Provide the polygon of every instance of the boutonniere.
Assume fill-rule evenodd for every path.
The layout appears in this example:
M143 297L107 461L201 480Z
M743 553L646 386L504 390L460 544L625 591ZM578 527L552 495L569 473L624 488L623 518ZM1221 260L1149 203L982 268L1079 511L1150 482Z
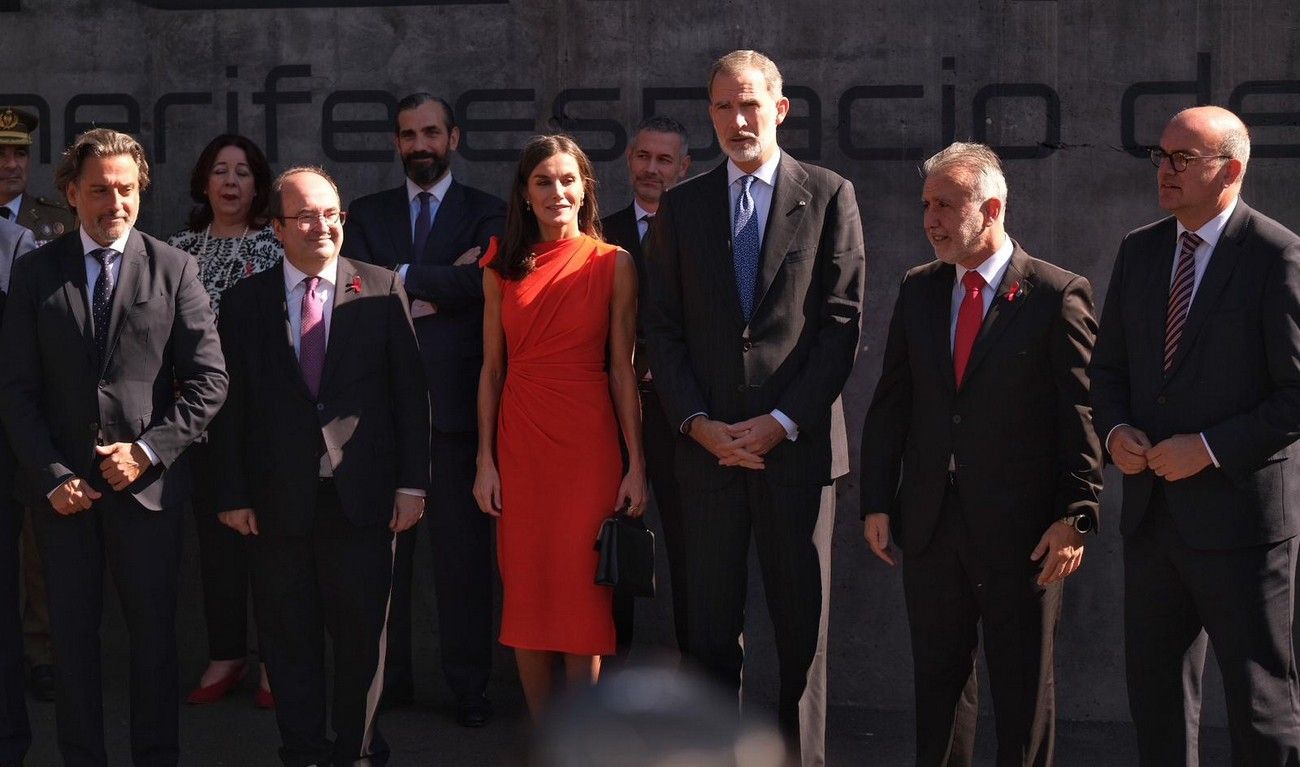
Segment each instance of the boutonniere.
M1009 304L1015 301L1020 292L1020 282L1015 280L1010 287L1006 295L1006 300Z
M354 275L346 290L350 293L359 294L362 288L362 283L360 275Z

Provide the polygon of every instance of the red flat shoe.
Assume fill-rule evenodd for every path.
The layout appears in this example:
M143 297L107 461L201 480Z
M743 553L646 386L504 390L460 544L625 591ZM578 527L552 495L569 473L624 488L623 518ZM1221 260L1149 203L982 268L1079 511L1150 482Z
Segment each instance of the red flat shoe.
M259 687L254 696L254 704L257 709L275 709L275 702L272 691Z
M207 704L219 701L242 679L246 671L246 664L242 663L232 669L228 675L209 685L197 687L189 693L186 699L186 704Z

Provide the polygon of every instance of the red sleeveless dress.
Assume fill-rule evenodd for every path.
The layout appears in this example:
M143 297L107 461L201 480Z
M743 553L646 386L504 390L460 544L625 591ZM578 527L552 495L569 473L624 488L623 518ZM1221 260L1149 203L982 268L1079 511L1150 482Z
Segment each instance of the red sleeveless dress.
M594 585L597 556L593 547L602 520L614 512L622 471L619 432L609 388L606 362L617 247L583 236L535 245L535 270L521 280L499 280L502 296L501 319L505 337L507 365L497 424L497 463L501 484L502 513L497 526L498 561L504 588L501 643L518 648L586 655L613 654L615 647L610 588ZM497 254L495 240L481 262L485 267Z

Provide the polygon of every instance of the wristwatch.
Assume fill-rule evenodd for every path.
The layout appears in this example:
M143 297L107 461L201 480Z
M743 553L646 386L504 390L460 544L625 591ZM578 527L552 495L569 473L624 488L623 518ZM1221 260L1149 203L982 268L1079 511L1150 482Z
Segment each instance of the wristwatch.
M1092 517L1084 512L1079 514L1067 515L1060 518L1060 521L1071 527L1081 534L1086 534L1093 531L1095 527L1095 523Z

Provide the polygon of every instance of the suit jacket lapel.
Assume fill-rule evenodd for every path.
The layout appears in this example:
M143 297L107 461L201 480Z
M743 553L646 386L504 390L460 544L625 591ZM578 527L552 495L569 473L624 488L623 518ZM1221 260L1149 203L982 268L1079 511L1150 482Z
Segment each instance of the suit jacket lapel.
M932 344L941 370L941 377L949 391L956 391L955 376L951 342L952 302L952 293L955 281L955 267L948 264L942 264L932 273L926 310L930 320Z
M71 319L81 333L89 369L94 369L98 361L94 359L95 352L93 332L89 319L85 258L79 236L71 236L67 241L69 246L57 254L61 261L64 280L64 292Z
M781 157L764 236L760 260L757 295L755 303L755 315L759 312L765 295L781 266L799 227L811 196L804 184L807 179L807 173L798 162L783 152Z
M406 187L404 185L387 193L391 196L386 204L379 206L383 220L382 228L389 240L389 252L393 254L395 261L391 266L404 262L411 263L416 260L415 255L411 252L413 247L412 236L412 224L410 216L410 202L406 194Z
M333 309L329 325L329 333L321 385L322 392L326 388L341 360L346 354L352 343L352 337L355 326L352 316L356 307L348 307L349 303L361 296L361 289L353 290L353 286L362 287L355 268L348 259L338 258Z
M120 334L125 315L141 296L143 287L148 275L148 260L143 240L137 231L132 230L125 245L125 251L122 255L112 299L107 339L104 357L100 362L100 373L106 369L108 360L112 357Z
M289 315L289 311L300 311L300 307L289 307L284 282L283 265L268 269L252 278L263 280L263 290L260 302L264 319L262 326L268 329L268 351L273 359L282 367L286 378L293 381L300 394L307 400L312 399L305 383L295 350L295 340ZM282 329L278 335L273 331L276 326Z
M1176 246L1176 224L1174 218L1169 218L1156 237L1158 251L1150 258L1146 276L1142 314L1145 318L1144 327L1147 345L1150 349L1156 375L1163 375L1163 361L1165 350L1166 323Z
M453 180L443 200L439 202L437 212L431 224L431 230L423 254L414 254L413 263L438 263L435 254L443 254L443 259L446 264L452 263L462 254L458 253L452 254L447 252L448 245L451 241L463 215L464 203L464 191L461 185Z
M966 369L964 378L969 379L996 341L1019 311L1031 289L1032 271L1028 256L1013 240L1013 254L995 296L977 334Z
M1226 286L1239 257L1239 240L1243 234L1251 209L1239 201L1236 208L1230 217L1210 257L1204 273L1195 291L1179 343L1166 380L1176 373ZM1163 345L1160 353L1163 359Z
M729 190L727 176L727 163L724 161L708 174L704 182L702 203L698 211L675 211L674 215L680 220L683 216L699 215L701 237L699 241L699 252L709 260L719 286L717 296L723 304L723 311L736 318L737 322L744 324L737 291L732 244Z

